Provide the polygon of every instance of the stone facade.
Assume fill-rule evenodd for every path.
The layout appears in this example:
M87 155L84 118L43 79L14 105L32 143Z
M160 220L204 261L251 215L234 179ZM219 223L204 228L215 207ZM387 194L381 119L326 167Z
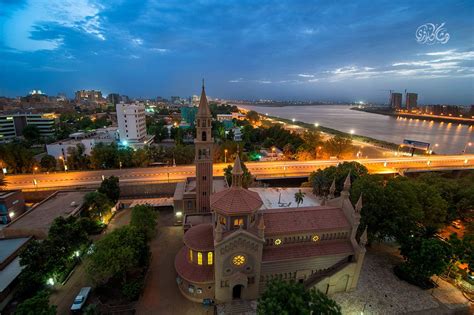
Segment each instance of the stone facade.
M361 198L354 208L349 199L350 175L346 180L340 197L334 199L335 185L331 187L330 198L318 206L270 209L263 207L263 201L258 193L244 188L241 186L243 173L239 157L237 157L233 168L232 187L226 187L210 196L209 209L213 216L201 224L190 226L185 224L184 246L175 259L175 266L178 284L183 295L193 301L199 302L209 298L219 303L223 303L241 299L257 299L265 289L267 282L276 279L287 281L293 280L304 284L308 288L314 287L327 294L350 291L356 288L365 254L366 230L358 242L355 238L360 219ZM209 176L208 161L197 158L196 203L199 212L205 212L208 200L199 196L198 192L210 192L209 181L202 180L198 176ZM206 129L198 129L198 133L203 131L210 132ZM199 147L207 148L207 143Z

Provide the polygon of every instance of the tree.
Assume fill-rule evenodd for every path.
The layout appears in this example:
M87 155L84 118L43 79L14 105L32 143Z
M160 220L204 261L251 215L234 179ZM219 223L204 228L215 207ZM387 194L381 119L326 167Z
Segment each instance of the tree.
M368 174L367 168L363 165L357 162L343 162L337 166L333 166L311 173L308 180L312 185L314 192L320 195L322 194L326 194L333 180L335 180L336 184L336 191L340 191L343 189L344 181L349 173L351 177L351 183L353 183L359 178Z
M279 280L275 280L268 283L264 292L259 301L257 311L258 315L275 314L289 315L292 314L301 314L305 315L314 314L318 314L333 315L342 314L340 307L336 302L330 299L325 295L315 289L309 290L305 290L304 285L293 281L287 282Z
M54 247L55 251L59 256L67 258L71 256L74 251L78 250L80 246L88 242L88 237L87 233L78 222L77 217L71 216L66 218L61 216L55 219L52 224L48 232L48 240L51 246Z
M144 167L148 166L149 162L148 155L146 150L142 148L139 148L133 152L132 159L132 163L134 167Z
M336 136L324 142L324 148L327 153L331 156L334 156L338 158L342 158L343 157L352 151L352 140L348 138L345 138L340 136Z
M246 166L244 162L241 161L242 171L243 169L242 185L244 188L248 188L253 182L253 178L250 172ZM224 175L228 184L231 186L232 184L232 173L233 167L232 165L228 165L224 170Z
M301 191L301 189L299 189L299 190L294 196L296 204L297 202L297 206L298 208L300 204L303 203L304 197L305 197L305 193Z
M403 272L416 282L420 282L427 279L434 275L438 275L445 271L448 265L450 257L450 250L447 244L440 240L435 238L427 238L417 235L412 235L407 238L404 243L401 244L400 253L405 258L405 262L399 267Z
M40 141L39 140L41 136L39 128L35 125L28 125L24 127L22 133L24 138L29 141L34 142Z
M20 143L8 143L6 144L0 145L0 158L4 163L9 173L23 173L30 172L35 164L34 155L33 151L27 147L27 145Z
M259 122L260 121L260 117L259 115L256 111L250 110L252 111L248 111L246 115L246 118L253 123Z
M77 147L72 147L68 148L67 153L67 165L69 169L76 170L81 170L88 169L89 167L89 158L85 153L85 148L84 144L80 143L75 146Z
M109 144L99 143L92 149L90 158L92 168L96 169L117 168L119 165L119 157L117 145L115 143Z
M127 272L134 268L143 267L148 261L149 255L149 251L145 235L142 231L133 226L124 226L111 232L95 243L95 250L89 257L86 267L87 273L93 282L97 284L103 284L107 282L112 278L120 279L123 286L127 280Z
M98 192L103 194L107 196L113 203L117 202L120 196L120 193L119 178L115 176L111 176L107 178L106 178L102 181L100 186L98 190Z
M423 225L428 226L435 228L439 228L443 226L446 221L447 215L448 204L441 196L437 189L425 183L415 182L416 191L417 193L418 203L420 204L423 215L421 222Z
M56 315L56 306L53 305L49 306L49 295L47 291L40 291L33 297L26 300L19 304L15 312L16 315Z
M57 162L54 156L49 155L45 155L41 158L40 165L43 171L47 171L47 172L56 170Z
M148 239L150 239L154 236L157 222L157 214L153 207L148 205L138 205L132 208L130 226L134 226L139 229L143 230Z
M113 204L109 198L105 194L98 192L88 192L84 197L84 207L86 211L87 216L94 220L98 220L102 221L104 216L110 212Z

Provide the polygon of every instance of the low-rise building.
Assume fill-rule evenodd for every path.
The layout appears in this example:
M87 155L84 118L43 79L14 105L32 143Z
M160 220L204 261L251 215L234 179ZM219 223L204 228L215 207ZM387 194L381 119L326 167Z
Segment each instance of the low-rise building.
M20 216L25 210L25 202L23 194L21 190L10 190L8 191L0 191L0 224L6 224L10 222L16 217Z
M84 154L89 155L96 144L101 143L109 144L118 141L119 137L117 127L107 127L88 132L77 132L69 135L69 138L64 140L59 141L46 145L46 149L48 154L53 156L57 159L63 159L67 160L67 156L69 152L70 148L75 148L79 145L84 145Z
M43 114L21 113L17 113L10 115L0 115L0 143L8 142L18 137L23 136L23 129L27 126L36 126L38 129L41 137L45 138L54 136L54 127L57 119L56 115L52 114Z
M27 237L33 236L39 239L44 239L47 237L50 226L56 218L61 216L66 217L79 215L79 214L82 209L84 196L89 192L87 191L57 191L15 219L0 230L0 238Z
M19 255L31 239L30 237L23 237L19 238L10 238L0 239L0 312L4 311L3 310L13 297L18 280L17 280L23 269L20 263Z

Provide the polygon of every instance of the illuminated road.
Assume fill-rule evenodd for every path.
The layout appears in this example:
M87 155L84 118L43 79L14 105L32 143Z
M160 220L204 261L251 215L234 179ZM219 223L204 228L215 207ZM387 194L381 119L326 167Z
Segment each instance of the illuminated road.
M185 165L173 167L158 167L91 171L71 172L43 173L24 175L9 175L5 176L6 189L22 189L29 190L54 188L81 187L97 187L102 180L102 176L119 176L121 184L160 182L175 182L194 176L195 165ZM474 169L474 153L464 155L443 155L383 158L352 160L357 161L365 165L371 173L385 174L411 171L434 170L469 169ZM245 163L251 172L259 179L308 176L312 171L334 165L347 160L314 160L312 161L285 161L263 162L251 162ZM214 176L221 176L226 165L227 164L214 164Z

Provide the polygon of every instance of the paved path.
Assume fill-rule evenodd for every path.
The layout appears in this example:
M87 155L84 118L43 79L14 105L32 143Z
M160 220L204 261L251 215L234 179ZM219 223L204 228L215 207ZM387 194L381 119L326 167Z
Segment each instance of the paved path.
M69 314L69 311L74 299L82 287L88 286L92 286L86 273L84 264L82 263L76 267L73 273L66 283L54 289L50 297L50 304L57 306L57 314ZM125 209L118 212L111 221L105 233L107 233L119 227L129 223L131 211L130 209ZM105 234L101 234L95 239L98 239Z
M423 290L397 278L393 271L393 266L401 262L402 258L398 255L398 251L392 247L374 246L374 248L368 248L357 289L352 292L338 293L331 296L342 308L343 314L348 315L371 314L410 314L415 315L427 314L431 315L444 314L468 314L469 303L455 287L443 281L439 283L440 287L435 289L432 296L433 290Z
M186 315L213 314L213 310L202 306L201 304L191 302L183 297L179 291L176 282L176 274L174 270L174 259L176 254L183 244L182 240L183 234L183 230L181 226L173 226L173 217L171 212L161 212L159 218L158 231L157 235L150 245L152 254L152 260L145 284L145 288L143 293L137 304L137 314L147 314Z

